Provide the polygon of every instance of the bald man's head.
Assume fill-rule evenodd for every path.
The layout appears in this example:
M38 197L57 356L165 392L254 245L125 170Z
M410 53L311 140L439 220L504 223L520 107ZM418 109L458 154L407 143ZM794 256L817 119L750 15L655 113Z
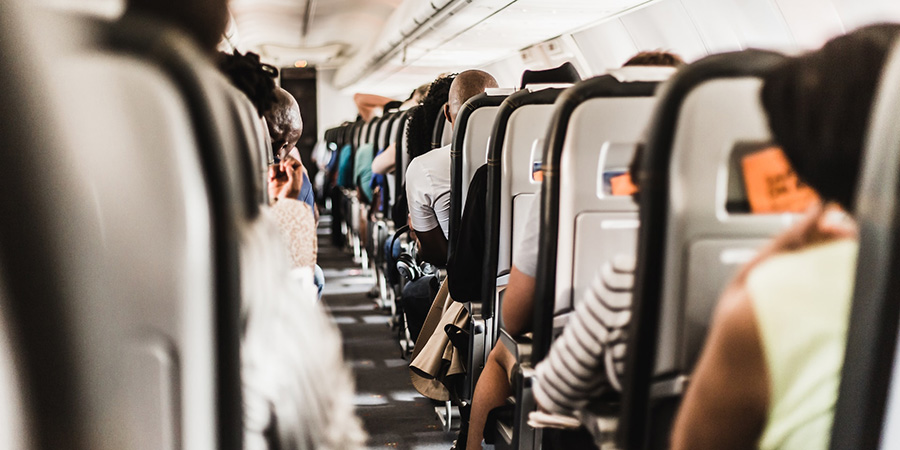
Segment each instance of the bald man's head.
M450 88L447 111L448 118L453 124L462 105L471 98L482 93L489 88L497 88L498 84L494 77L486 72L479 70L467 70L456 76Z
M273 156L282 160L294 147L301 137L303 126L299 105L293 96L283 88L275 87L276 100L274 104L265 114L266 119L272 143Z
M157 17L178 27L195 38L198 44L205 50L211 52L215 50L226 29L228 21L228 0L128 0L128 11Z

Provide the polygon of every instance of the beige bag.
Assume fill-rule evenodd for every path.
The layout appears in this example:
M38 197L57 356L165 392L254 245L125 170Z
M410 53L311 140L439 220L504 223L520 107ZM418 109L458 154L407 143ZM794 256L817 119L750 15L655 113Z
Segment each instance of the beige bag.
M463 329L468 329L469 314L462 303L453 301L449 295L447 280L445 279L433 302L416 342L410 365L410 376L415 389L423 395L434 400L443 401L449 400L449 392L443 381L449 376L466 374L463 361L444 330L447 325L451 324Z

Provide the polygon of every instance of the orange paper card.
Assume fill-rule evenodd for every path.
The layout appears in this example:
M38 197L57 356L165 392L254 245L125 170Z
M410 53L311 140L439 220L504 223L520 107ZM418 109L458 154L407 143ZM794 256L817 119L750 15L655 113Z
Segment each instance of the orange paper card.
M612 196L627 196L635 193L639 190L632 182L630 173L625 173L610 179L611 190Z
M781 149L776 147L771 147L745 156L742 160L743 173L750 205L752 213L763 213L804 212L818 197L814 190L800 181Z

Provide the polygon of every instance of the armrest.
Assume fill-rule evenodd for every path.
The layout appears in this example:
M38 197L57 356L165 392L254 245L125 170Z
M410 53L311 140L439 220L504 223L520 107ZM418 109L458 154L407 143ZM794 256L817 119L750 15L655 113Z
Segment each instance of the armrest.
M514 338L504 329L500 329L499 342L502 343L513 356L520 366L524 363L530 363L532 344L531 339L526 337Z
M509 280L510 276L508 272L504 272L504 273L497 276L496 281L496 285L498 288L507 286L509 284Z

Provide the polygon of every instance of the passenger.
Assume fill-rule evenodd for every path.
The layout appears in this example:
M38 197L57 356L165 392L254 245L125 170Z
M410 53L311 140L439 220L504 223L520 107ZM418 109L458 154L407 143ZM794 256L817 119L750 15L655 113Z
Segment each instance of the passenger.
M418 242L420 259L438 266L445 266L447 262L448 232L450 204L450 144L412 160L406 172L406 189L409 207L410 223ZM469 70L459 74L452 82L448 95L448 101L443 107L444 115L452 126L461 107L468 99L482 93L488 88L495 88L499 85L490 74L479 70ZM427 142L431 141L432 128L415 130L422 138L427 130ZM409 134L413 133L412 122Z
M318 222L318 214L310 181L295 149L296 144L302 134L303 126L299 105L291 94L279 87L275 89L275 103L265 114L267 124L272 142L272 151L275 157L282 159L279 163L270 167L268 184L269 196L273 204L272 208L292 257L295 267L310 266L315 270L315 280L320 296L323 290L325 281L322 270L316 265L317 247L316 223ZM293 204L300 201L303 207Z
M391 143L385 150L376 156L372 163L372 172L375 174L385 175L393 172L396 162L396 153L395 149L396 143ZM399 111L405 111L418 104L424 99L430 85L424 84L412 92L409 98L402 103L399 107Z
M540 226L540 202L536 201L532 205L525 227L515 243L509 280L501 307L501 324L510 335L517 337L531 331L533 305L537 267ZM512 393L509 375L516 362L504 346L498 345L492 349L477 383L473 398L468 429L461 429L456 448L480 449L488 413L493 409L503 406ZM677 55L665 52L642 52L629 59L622 68L611 71L612 75L621 81L660 81L674 73L676 67L683 64L683 60ZM486 169L480 168L482 181L473 179L471 188L486 182ZM538 392L542 387L534 387L535 395L538 401L546 401L548 397ZM465 245L471 249L479 247L470 242ZM664 62L665 66L653 66L658 62ZM547 408L557 409L548 403ZM639 66L644 70L635 70Z
M786 61L765 77L761 98L775 140L780 144L800 179L816 190L829 205L816 207L805 219L776 239L737 275L720 299L706 342L674 426L672 445L674 449L760 448L765 449L828 449L850 315L858 246L852 219L836 220L830 209L853 213L867 123L875 91L885 58L900 30L899 25L875 25L833 39L821 49Z
M299 178L299 190L293 198L297 199L307 204L315 214L318 221L318 214L311 182L296 150L296 145L302 135L303 123L299 105L293 95L280 87L275 89L275 103L265 114L267 124L272 142L273 157L280 163L269 167L269 191L271 199L278 199L278 193L284 185L292 185L295 177Z
M409 158L407 164L422 155L432 150L432 136L435 122L448 98L450 86L455 76L441 75L430 84L426 94L420 104L410 109L406 133L406 152ZM401 218L409 216L409 203L407 199L406 181L400 189L396 204L392 206L392 217Z

